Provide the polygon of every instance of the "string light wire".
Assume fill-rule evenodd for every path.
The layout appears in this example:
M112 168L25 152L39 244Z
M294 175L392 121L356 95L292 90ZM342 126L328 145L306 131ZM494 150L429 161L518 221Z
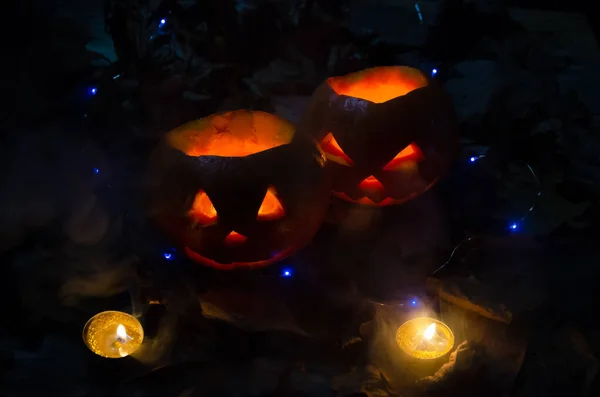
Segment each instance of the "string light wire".
M520 218L516 222L512 222L508 227L508 229L513 231L518 229L519 224L525 220L535 209L542 192L539 178L531 165L525 162L525 166L533 178L536 185L537 192L532 203ZM448 266L452 261L457 251L465 244L472 241L475 237L467 237L458 243L453 249L447 261L431 273L432 277ZM482 155L472 156L469 160L473 163L483 158L486 158L486 154L480 154Z

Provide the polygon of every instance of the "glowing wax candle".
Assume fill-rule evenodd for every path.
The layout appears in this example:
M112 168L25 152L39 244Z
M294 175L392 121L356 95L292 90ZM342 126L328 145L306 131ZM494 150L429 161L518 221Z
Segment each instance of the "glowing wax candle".
M396 334L396 341L398 345L404 352L413 357L421 359L435 359L441 357L449 352L452 348L454 344L454 335L448 326L442 322L428 317L420 317L408 321L400 326Z
M107 311L96 314L88 321L84 327L83 332L83 338L86 345L91 351L98 355L108 358L120 358L125 357L133 353L139 348L142 343L144 335L143 329L139 321L134 317L126 313L115 311Z

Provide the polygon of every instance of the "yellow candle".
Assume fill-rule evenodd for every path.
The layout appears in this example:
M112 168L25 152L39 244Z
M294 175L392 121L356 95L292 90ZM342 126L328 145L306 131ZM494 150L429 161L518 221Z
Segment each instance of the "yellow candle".
M83 338L86 345L92 352L103 357L110 358L120 358L128 356L137 350L142 343L144 335L143 329L139 321L134 317L126 313L115 311L106 311L97 314L88 320L83 330Z
M454 344L454 335L448 326L442 322L428 317L420 317L408 321L401 325L397 331L396 336L396 341L398 345L404 352L413 357L423 359L436 359L448 353L452 348Z

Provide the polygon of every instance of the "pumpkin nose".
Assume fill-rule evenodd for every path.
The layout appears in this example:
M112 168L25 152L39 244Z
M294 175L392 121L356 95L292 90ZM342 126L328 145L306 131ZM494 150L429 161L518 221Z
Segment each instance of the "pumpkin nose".
M247 237L232 230L226 237L224 242L228 245L239 245L244 243L247 239Z
M384 195L385 189L382 183L372 175L366 178L358 185L365 195L365 196L369 198L375 202L379 202L384 199Z

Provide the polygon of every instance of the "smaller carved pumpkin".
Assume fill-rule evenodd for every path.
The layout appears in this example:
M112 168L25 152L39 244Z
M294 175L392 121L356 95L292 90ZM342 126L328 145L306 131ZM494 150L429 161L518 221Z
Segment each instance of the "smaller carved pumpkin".
M326 154L333 173L333 195L354 203L377 206L403 203L422 194L446 173L458 148L457 122L450 100L440 87L418 70L409 67L398 66L372 68L344 76L328 78L314 93L301 122L299 130L316 138Z
M156 184L151 193L151 216L185 251L192 260L208 266L223 269L266 266L286 257L309 242L321 224L328 207L330 184L324 168L325 160L315 141L295 134L295 128L288 122L268 113L257 111L238 110L214 115L188 123L168 133L154 155L152 163Z

